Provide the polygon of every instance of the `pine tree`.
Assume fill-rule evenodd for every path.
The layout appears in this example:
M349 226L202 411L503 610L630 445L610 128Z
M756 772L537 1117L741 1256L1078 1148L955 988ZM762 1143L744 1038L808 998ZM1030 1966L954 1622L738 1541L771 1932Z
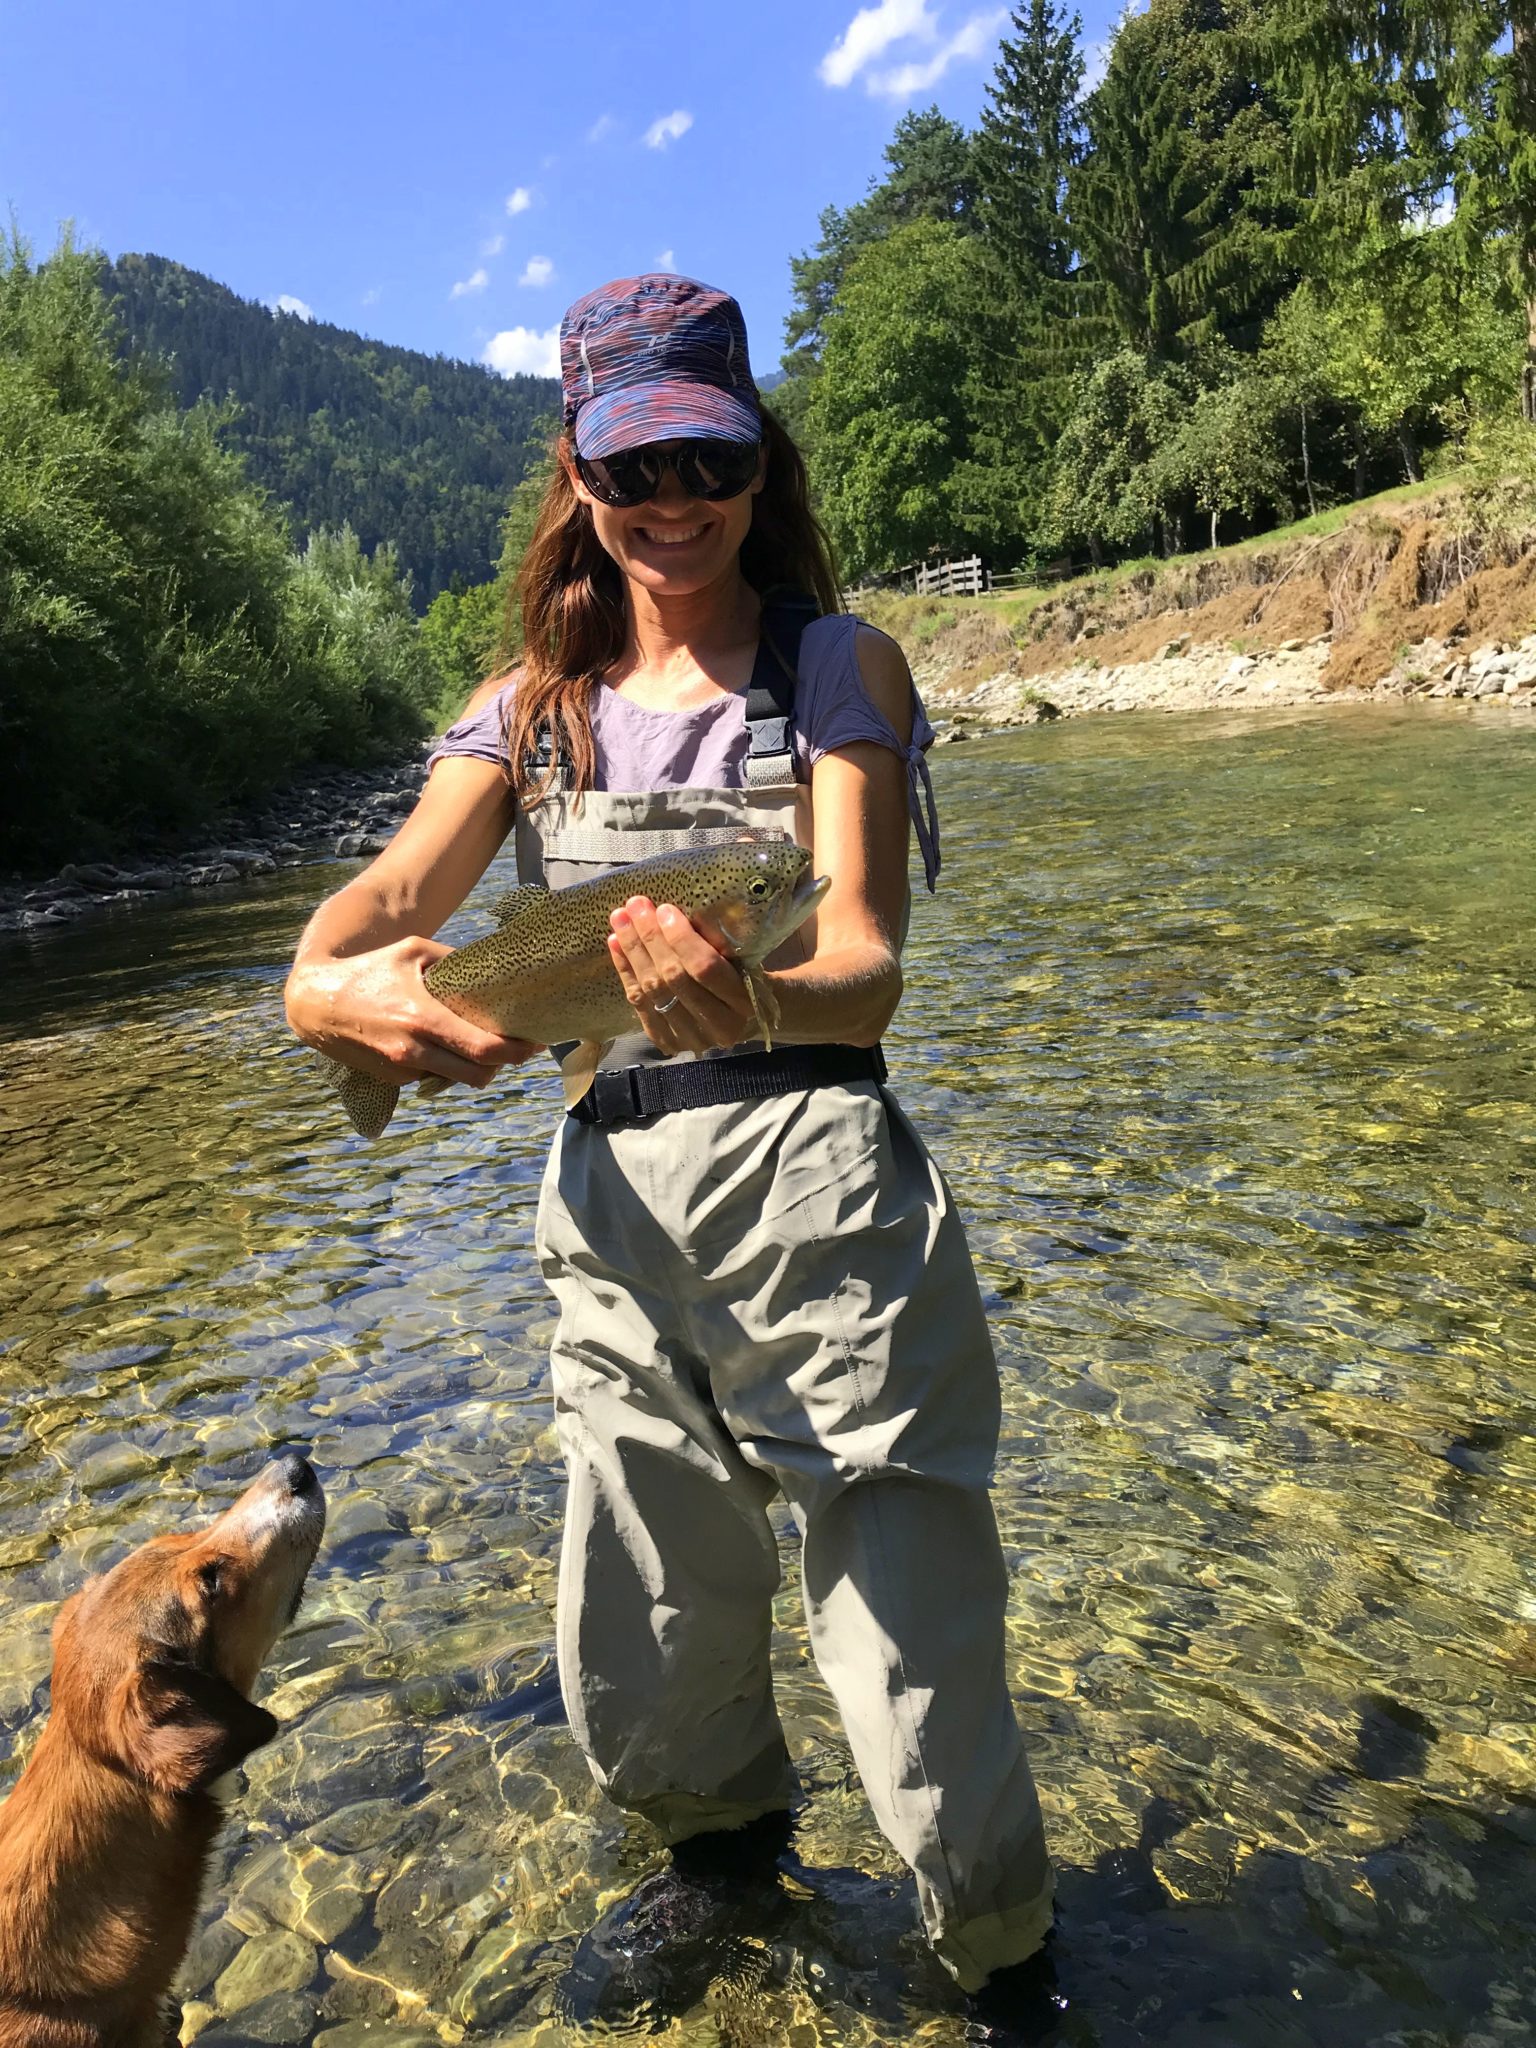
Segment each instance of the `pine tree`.
M1072 404L1072 375L1093 335L1073 286L1077 258L1066 214L1067 180L1080 154L1081 21L1049 0L1031 0L1011 15L1016 37L1003 39L974 146L981 252L977 366L971 408L976 422L975 461L959 485L998 550L1016 550L1033 536L1048 479L1051 454Z
M1470 267L1493 237L1505 252L1510 282L1524 303L1527 340L1519 390L1524 417L1536 422L1536 7L1531 0L1271 0L1270 37L1275 66L1297 98L1293 169L1298 182L1318 193L1320 217L1346 245L1366 226L1390 249L1388 230L1451 211Z
M1288 284L1287 247L1296 212L1284 186L1285 132L1275 90L1263 73L1247 0L1152 0L1147 12L1121 22L1104 80L1087 101L1088 148L1069 177L1069 217L1097 303L1121 340L1152 358L1178 360L1217 340L1253 351L1263 323Z

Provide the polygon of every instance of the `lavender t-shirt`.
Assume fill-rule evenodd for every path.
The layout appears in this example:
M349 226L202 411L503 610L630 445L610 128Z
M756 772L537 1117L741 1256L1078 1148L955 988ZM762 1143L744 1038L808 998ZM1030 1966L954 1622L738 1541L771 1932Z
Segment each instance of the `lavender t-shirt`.
M801 643L791 729L796 776L804 782L822 755L857 742L873 741L903 756L907 764L910 808L922 853L928 889L934 890L939 867L937 818L925 754L935 736L914 687L911 743L906 745L867 694L856 656L857 617L834 613L807 625ZM598 791L623 792L691 788L743 787L748 743L744 693L727 694L687 711L660 710L641 705L609 688L593 691L591 717L595 756L594 786ZM515 678L471 715L449 728L429 761L465 755L502 764L504 719Z

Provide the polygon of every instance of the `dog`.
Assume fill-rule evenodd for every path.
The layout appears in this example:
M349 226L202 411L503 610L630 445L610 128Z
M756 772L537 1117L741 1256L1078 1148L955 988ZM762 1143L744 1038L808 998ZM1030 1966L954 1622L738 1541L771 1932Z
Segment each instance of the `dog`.
M296 1612L326 1522L323 1491L307 1460L290 1452L277 1460L202 1534L155 1537L68 1600L54 1623L51 1717L27 1766L0 1812L0 2048L159 2048L176 2037L170 1994L196 1919L209 1856L237 1766L278 1732L277 1720L248 1697L267 1652Z

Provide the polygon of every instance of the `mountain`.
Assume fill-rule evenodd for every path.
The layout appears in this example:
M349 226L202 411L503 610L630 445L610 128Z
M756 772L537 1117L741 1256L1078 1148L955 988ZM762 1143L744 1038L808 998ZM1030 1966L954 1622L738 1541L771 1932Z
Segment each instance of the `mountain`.
M479 366L381 343L344 328L272 310L162 256L127 254L103 266L102 284L116 299L127 345L163 357L177 402L188 407L203 395L239 408L221 434L225 444L245 456L249 475L289 507L296 536L348 522L368 550L392 541L413 578L413 600L420 609L455 578L481 583L493 573L499 553L498 526L513 489L543 453L560 404L558 381L524 375L504 378Z

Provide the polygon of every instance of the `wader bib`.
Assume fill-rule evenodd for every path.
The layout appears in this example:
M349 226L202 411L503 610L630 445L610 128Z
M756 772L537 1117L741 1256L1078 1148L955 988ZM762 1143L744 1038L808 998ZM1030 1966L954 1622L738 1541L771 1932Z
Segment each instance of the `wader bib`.
M963 1989L1036 1950L1051 1921L1053 1881L1036 1797L1009 1696L1003 1652L1007 1578L987 1490L999 1422L998 1377L968 1249L945 1182L863 1051L804 1047L821 1068L812 1086L765 1070L763 1053L669 1061L639 1032L613 1046L587 1104L562 1119L544 1176L535 1238L543 1273L560 1306L552 1359L557 1427L569 1481L559 1589L558 1666L571 1726L603 1791L674 1841L790 1806L796 1785L773 1697L769 1648L779 1558L768 1507L782 1491L801 1533L807 1628L880 1828L915 1872L926 1931ZM795 782L787 710L773 708L761 656L748 699L748 782L744 788L555 795L516 820L520 878L557 887L637 858L749 828L784 831L809 845L809 789ZM645 1114L667 1067L712 1085L695 1105ZM836 1079L839 1053L862 1062L863 1078ZM805 955L799 932L771 965ZM754 1094L714 1100L736 1078Z

